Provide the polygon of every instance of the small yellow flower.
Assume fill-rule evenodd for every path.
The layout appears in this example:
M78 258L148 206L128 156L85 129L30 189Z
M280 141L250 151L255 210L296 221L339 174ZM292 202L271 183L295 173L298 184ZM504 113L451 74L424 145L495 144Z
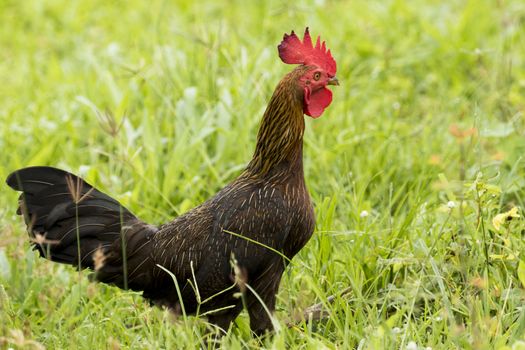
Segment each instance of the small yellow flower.
M494 227L497 231L500 231L501 226L505 224L506 222L510 221L514 218L519 218L520 216L518 213L518 207L514 207L508 211L504 213L497 214L492 220L492 223Z

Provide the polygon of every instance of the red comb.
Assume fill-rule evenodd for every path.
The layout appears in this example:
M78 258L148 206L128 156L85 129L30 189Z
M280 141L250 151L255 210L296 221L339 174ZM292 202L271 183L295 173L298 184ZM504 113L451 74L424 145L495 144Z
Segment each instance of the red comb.
M308 27L307 26L302 43L293 30L290 35L284 34L283 40L278 47L279 55L282 61L288 64L296 64L315 65L325 70L330 76L335 76L336 70L336 63L331 54L330 50L326 49L325 41L321 42L318 36L315 47L313 46Z

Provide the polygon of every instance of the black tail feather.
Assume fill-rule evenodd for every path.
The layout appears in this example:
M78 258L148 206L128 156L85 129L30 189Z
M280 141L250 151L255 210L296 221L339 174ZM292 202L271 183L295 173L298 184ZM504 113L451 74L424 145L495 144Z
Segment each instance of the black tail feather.
M134 265L142 266L148 259L148 249L144 248L149 245L151 236L158 229L142 222L116 200L99 191L82 179L70 173L56 168L39 166L21 169L10 174L6 181L10 187L21 192L17 213L23 216L35 249L39 251L41 256L56 262L69 264L83 268L96 268L92 257L99 248L107 257L104 267L97 271L97 279L123 287L128 287L126 280L129 277L135 280L144 273ZM137 276L129 276L123 272L121 240L126 240L126 257L128 270L133 269L137 270ZM128 286L133 289L142 289L142 284L140 281ZM80 243L76 240L79 236Z

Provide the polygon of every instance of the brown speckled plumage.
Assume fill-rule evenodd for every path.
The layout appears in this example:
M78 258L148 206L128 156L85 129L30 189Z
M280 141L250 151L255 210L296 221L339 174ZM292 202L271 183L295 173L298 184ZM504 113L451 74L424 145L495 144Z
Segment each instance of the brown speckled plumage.
M155 304L166 306L179 313L182 308L172 277L164 269L172 272L180 286L184 310L188 313L206 313L211 322L226 329L242 309L242 300L236 295L241 289L244 293L252 330L258 334L272 328L270 317L250 290L254 290L264 302L269 310L273 312L280 279L288 261L306 244L314 230L314 213L304 180L302 161L302 142L305 125L303 113L303 90L296 82L313 67L301 65L288 74L278 85L263 116L253 158L240 176L207 201L169 223L156 227L143 223L115 200L98 191L82 180L61 170L47 167L32 167L19 170L8 176L7 183L14 189L22 191L19 213L23 214L36 247L44 257L57 262L79 265L77 243L77 217L82 269L97 266L95 278L99 281L130 289L143 291L143 295ZM76 201L67 189L67 181L76 181L81 191ZM197 301L196 288L200 297L201 304ZM94 264L93 256L101 260Z

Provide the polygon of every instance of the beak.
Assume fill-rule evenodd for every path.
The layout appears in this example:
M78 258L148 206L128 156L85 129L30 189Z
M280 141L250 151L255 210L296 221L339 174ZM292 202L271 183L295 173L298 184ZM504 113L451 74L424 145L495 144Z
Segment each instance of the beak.
M337 85L338 87L339 83L338 79L334 76L335 77L330 78L327 83L327 85Z

